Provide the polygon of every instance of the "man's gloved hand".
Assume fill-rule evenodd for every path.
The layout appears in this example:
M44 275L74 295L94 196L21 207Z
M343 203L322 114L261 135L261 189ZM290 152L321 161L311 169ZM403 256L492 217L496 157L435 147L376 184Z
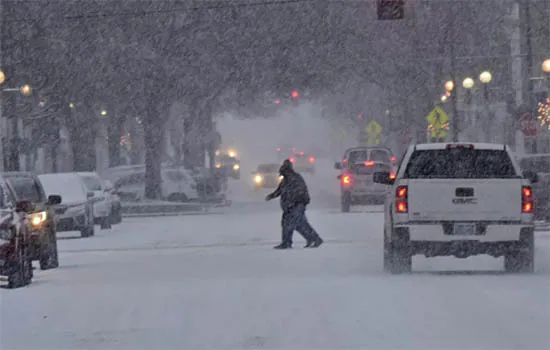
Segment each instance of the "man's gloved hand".
M269 194L265 197L265 201L269 201L274 198L271 196L273 195Z

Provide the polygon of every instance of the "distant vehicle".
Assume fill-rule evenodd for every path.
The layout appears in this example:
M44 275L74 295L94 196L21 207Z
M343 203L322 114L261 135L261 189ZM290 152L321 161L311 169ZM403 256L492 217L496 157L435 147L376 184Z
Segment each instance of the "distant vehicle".
M197 190L197 184L191 175L184 168L161 168L161 195L163 199L176 202L198 201L199 197ZM135 201L139 201L145 199L145 168L141 169L136 169L118 178L114 183L115 190L122 200Z
M393 273L411 272L413 254L422 254L427 257L450 256L465 258L473 255L486 254L496 257L504 256L504 267L507 272L534 272L534 226L533 221L534 199L531 184L537 181L536 174L531 172L522 173L506 145L477 143L468 144L450 143L435 143L410 146L394 179L388 170L374 173L374 180L379 184L392 186L391 195L387 197L385 205L384 238L384 268Z
M373 178L373 174L378 171L386 171L395 176L396 167L394 166L395 158L389 148L381 147L357 147L348 149L345 153L342 162L335 163L335 168L342 171L338 178L340 182L341 196L341 208L342 212L349 212L352 205L358 205L383 203L389 189L387 185L374 183Z
M316 159L313 155L307 154L304 152L300 152L292 155L289 159L293 163L295 171L304 173L315 174L316 169L315 164Z
M31 283L33 275L31 258L29 250L31 228L30 227L29 219L22 207L22 203L17 203L13 202L15 194L6 182L0 176L0 275L7 277L8 283L8 288L17 288L25 286Z
M32 173L26 172L8 172L1 175L13 189L14 195L14 202L29 202L25 208L30 224L30 238L28 254L32 260L38 260L41 270L45 270L59 267L57 240L57 234L55 218L55 206L61 203L62 198L56 194L47 196L38 177Z
M230 154L222 154L217 157L215 165L216 169L223 171L225 176L233 178L239 181L240 177L240 160L236 158L236 154L233 158Z
M523 171L530 171L536 173L538 177L538 182L533 185L533 190L535 202L535 220L550 223L550 154L526 154L519 157L520 165Z
M280 164L262 164L258 166L257 170L253 172L253 180L255 189L266 188L276 188L282 180L282 176L280 176L279 172Z
M112 227L111 222L112 207L111 196L103 186L103 184L99 176L96 172L78 172L77 174L85 184L88 191L93 193L92 203L93 202L94 223L100 225L101 229L109 229Z
M38 177L47 195L59 194L62 198L62 202L55 206L57 232L72 231L80 231L82 237L89 237L95 235L94 222L93 201L94 193L88 190L81 177L74 173L56 173L52 174L41 174Z

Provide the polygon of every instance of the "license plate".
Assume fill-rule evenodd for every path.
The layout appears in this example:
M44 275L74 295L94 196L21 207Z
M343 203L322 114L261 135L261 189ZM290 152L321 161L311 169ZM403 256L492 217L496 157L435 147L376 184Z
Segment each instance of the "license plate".
M453 235L475 235L476 231L476 227L475 224L471 223L455 223L453 227Z

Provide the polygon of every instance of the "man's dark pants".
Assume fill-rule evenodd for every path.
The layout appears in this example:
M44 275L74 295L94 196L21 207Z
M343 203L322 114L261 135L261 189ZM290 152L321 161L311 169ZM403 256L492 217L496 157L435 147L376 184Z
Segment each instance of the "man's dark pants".
M319 237L317 233L309 223L306 217L305 212L305 205L299 204L287 211L283 212L282 219L282 243L286 245L292 245L292 241L293 231L295 230L301 234L307 242L314 241Z

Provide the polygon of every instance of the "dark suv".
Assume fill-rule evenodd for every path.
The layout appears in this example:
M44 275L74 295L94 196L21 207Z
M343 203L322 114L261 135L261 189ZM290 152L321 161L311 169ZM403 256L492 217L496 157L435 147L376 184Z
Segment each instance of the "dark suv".
M3 178L8 182L15 192L16 202L28 202L27 212L31 226L31 233L30 256L32 260L38 260L40 265L41 270L45 270L59 267L57 246L55 216L55 212L53 206L61 203L61 197L57 195L46 196L45 192L39 180L34 174L26 172L9 172L2 174Z

